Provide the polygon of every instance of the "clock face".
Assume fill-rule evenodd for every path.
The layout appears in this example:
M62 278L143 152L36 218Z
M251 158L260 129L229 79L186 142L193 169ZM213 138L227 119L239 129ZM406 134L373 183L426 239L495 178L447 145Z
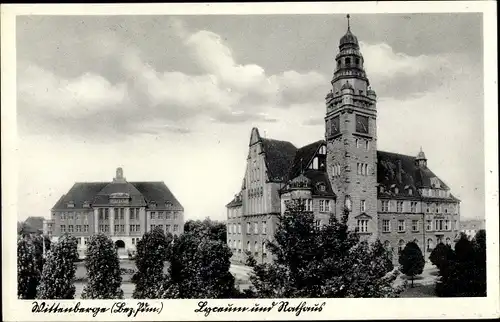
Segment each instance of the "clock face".
M336 135L336 134L340 133L340 125L339 116L337 116L331 120L331 133L332 135Z
M361 133L368 134L369 132L369 120L367 116L356 115L356 132Z

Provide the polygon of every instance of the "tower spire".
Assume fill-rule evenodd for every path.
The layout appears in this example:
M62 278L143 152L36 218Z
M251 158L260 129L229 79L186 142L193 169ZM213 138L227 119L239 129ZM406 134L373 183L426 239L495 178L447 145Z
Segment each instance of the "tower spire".
M348 31L350 31L350 14L348 14L346 15L347 19L348 27Z

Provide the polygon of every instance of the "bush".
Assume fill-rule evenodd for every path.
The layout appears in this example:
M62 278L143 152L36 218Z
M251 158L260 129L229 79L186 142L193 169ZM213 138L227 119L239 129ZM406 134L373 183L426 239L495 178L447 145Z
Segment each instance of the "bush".
M119 261L116 247L110 238L102 234L98 234L91 237L87 246L85 261L85 266L87 271L88 283L84 288L82 294L82 299L119 299L123 298L123 292L120 287L122 280L120 272Z
M26 239L19 239L17 245L17 262L18 284L18 299L35 299L37 286L39 285L41 273L35 257L35 247L33 243Z
M37 298L42 299L74 299L75 289L74 282L76 269L75 265L75 261L78 257L77 248L77 242L74 237L67 235L62 235L58 242L52 244L45 263L43 267L43 271L40 284L37 289Z

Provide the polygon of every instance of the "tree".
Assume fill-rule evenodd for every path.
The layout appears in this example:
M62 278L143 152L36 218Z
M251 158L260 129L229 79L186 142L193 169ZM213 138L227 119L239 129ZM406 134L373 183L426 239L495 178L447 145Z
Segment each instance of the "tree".
M184 228L184 232L198 234L202 238L206 238L223 241L223 242L227 242L227 231L225 223L212 220L207 217L203 221L197 220L190 220L185 223Z
M163 296L165 298L228 298L235 297L234 278L230 272L230 258L232 254L226 243L221 240L219 235L214 233L201 222L193 222L191 221L182 235L174 241L172 253L171 264L169 268L169 284Z
M425 260L421 251L418 245L414 242L409 242L402 251L399 258L399 263L401 266L401 272L407 276L411 277L411 287L415 286L414 285L414 279L416 275L422 274L425 263Z
M347 221L349 213L345 210L340 220L332 215L327 225L320 228L315 226L313 213L305 211L303 200L294 200L289 203L284 214L279 216L273 242L268 242L268 248L274 257L273 263L254 264L250 279L255 290L257 297L278 298L317 297L389 297L396 296L399 290L392 286L397 275L391 273L392 265L389 253L385 250L380 242L371 245L365 242L360 242L357 233L348 228Z
M474 288L473 293L478 296L487 296L486 289L486 234L485 230L479 230L472 241L474 252L474 270L475 272L473 282Z
M119 299L123 298L123 290L120 288L122 280L117 250L112 240L103 234L99 234L91 237L87 246L85 261L85 266L87 271L88 283L84 288L82 294L82 299Z
M35 248L35 259L40 272L43 270L43 266L45 262L44 253L44 246L46 254L50 249L51 242L49 238L43 235L39 235L32 238L33 243Z
M440 278L436 286L436 295L443 297L482 297L486 296L486 255L485 232L481 230L471 242L466 235L462 235L456 244L453 258L440 267Z
M40 270L37 264L35 256L35 247L31 241L26 239L19 239L17 245L17 262L18 284L18 299L35 299L37 286L39 285L40 279Z
M161 298L167 278L163 272L165 260L170 252L169 249L171 247L172 237L171 233L166 235L161 229L157 228L144 234L142 238L136 243L137 251L135 260L137 271L132 277L132 281L135 285L133 296L134 299L154 299Z
M429 258L432 264L436 266L438 269L447 263L448 260L451 260L454 255L454 253L450 245L446 245L442 243L438 243L431 253Z
M74 237L67 235L62 235L58 242L52 244L44 265L40 284L37 289L37 298L42 299L74 299L75 289L74 282L76 269L75 262L78 258L77 247L77 241Z

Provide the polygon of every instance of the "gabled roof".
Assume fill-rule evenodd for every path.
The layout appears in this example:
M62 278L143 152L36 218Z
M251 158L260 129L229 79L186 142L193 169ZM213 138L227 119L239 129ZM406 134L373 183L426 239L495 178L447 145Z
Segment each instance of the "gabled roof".
M300 148L296 151L293 163L289 172L288 178L292 179L299 175L302 170L307 168L310 163L321 145L326 143L323 139L318 141L314 142Z
M312 191L312 195L316 196L335 197L337 195L333 192L331 183L329 180L328 175L326 171L308 169L304 173L305 176L311 180ZM326 187L325 186L325 191L321 191L319 188L319 183L324 183Z
M415 157L391 152L377 151L377 184L385 188L385 192L379 192L379 196L388 195L393 195L392 190L397 187L399 191L398 196L403 197L411 197L409 193L409 188L411 188L414 196L418 194L417 188L431 188L431 178L438 178L441 188L445 189L449 189L447 185L432 172L429 168L416 166ZM454 200L459 200L452 196L450 193L450 198Z
M264 138L261 138L262 145L263 151L265 155L265 160L267 169L268 177L270 181L274 181L281 182L285 180L294 159L297 149L291 142Z

